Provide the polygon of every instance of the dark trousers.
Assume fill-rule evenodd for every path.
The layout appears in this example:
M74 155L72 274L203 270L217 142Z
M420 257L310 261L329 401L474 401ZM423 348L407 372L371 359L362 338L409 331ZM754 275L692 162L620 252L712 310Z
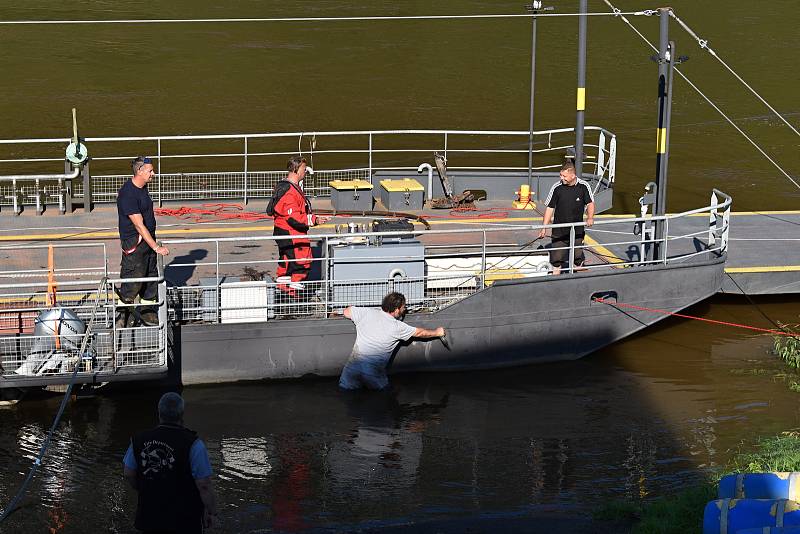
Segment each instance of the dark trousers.
M132 253L122 255L120 275L120 279L131 278L158 277L156 254L146 243L141 242ZM122 283L117 292L123 303L130 304L134 303L137 296L140 297L140 302L144 305L139 308L140 315L148 314L151 323L156 310L155 305L158 300L158 285L156 281L148 282L130 282ZM131 307L120 308L120 313L127 314L133 311Z
M565 239L559 238L558 240L554 239L551 244L551 249L559 247L567 247L561 250L550 250L550 262L554 267L565 268L569 268L569 235ZM574 260L576 266L582 266L585 260L583 248L576 248L583 245L583 240L584 236L575 236L575 251Z

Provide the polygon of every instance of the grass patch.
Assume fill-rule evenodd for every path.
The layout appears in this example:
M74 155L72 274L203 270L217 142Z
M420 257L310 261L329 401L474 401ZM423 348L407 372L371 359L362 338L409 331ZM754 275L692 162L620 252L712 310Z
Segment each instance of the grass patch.
M800 433L792 431L773 437L763 439L758 442L754 451L746 453L740 453L733 458L729 466L729 471L738 473L784 471L800 471Z
M791 336L787 335L777 335L773 336L773 352L784 361L787 365L796 370L800 370L800 325L788 325L779 323L782 329L787 332L795 334Z
M717 498L717 483L721 475L713 474L706 483L688 488L674 495L661 498L651 502L640 504L623 501L613 501L602 506L594 512L593 517L600 520L625 520L633 523L631 532L635 534L682 534L688 532L698 532L702 523L702 516L706 503ZM800 471L800 432L792 431L780 435L759 440L753 450L736 454L722 472L727 473L739 473L785 471Z
M657 500L644 506L640 522L634 525L631 533L638 534L664 534L698 532L702 523L704 508L707 502L716 498L717 494L716 484L710 483L689 488L673 496L666 497Z

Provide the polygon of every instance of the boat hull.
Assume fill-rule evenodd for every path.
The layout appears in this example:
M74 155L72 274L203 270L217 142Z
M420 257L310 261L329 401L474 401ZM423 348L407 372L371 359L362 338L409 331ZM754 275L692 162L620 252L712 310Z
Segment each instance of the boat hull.
M623 309L592 301L594 295L615 295L619 302L666 311L678 311L713 295L719 291L723 281L725 256L707 262L640 268L613 269L568 275L501 281L435 313L410 316L406 321L415 326L428 327L445 326L453 345L448 349L439 340L413 341L398 348L390 372L469 370L497 368L580 358L668 317L660 313ZM237 324L185 325L174 328L172 370L184 385L196 384L338 375L349 356L355 337L354 324L343 318Z

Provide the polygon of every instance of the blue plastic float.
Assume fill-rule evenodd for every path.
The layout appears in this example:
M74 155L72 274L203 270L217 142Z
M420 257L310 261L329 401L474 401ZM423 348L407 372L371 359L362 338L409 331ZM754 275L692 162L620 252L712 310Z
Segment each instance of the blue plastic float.
M785 499L800 501L800 472L775 472L773 473L755 473L727 475L720 480L718 498L723 499L727 498L740 499L746 498L755 499Z
M705 507L703 522L703 534L735 534L742 530L754 528L800 526L800 504L794 501L785 499L720 499L709 502Z

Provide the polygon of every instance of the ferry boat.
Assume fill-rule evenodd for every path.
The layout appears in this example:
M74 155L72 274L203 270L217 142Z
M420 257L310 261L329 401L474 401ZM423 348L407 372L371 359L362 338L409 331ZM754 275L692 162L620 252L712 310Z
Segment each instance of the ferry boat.
M598 218L580 247L574 244L575 231L585 223L546 226L570 228L570 260L581 247L588 258L584 267L553 276L546 241L538 239L543 198L556 180L565 155L574 158L581 178L591 185L598 213L611 209L616 172L617 137L602 127L584 125L580 97L576 127L537 131L482 131L415 130L311 132L110 138L81 138L75 128L71 138L2 141L29 155L19 166L64 162L65 174L20 174L2 177L5 202L18 214L26 199L33 198L38 213L49 205L67 213L82 204L84 220L101 221L103 203L111 203L127 176L116 173L133 147L154 157L158 175L148 188L159 207L178 201L192 204L180 214L251 211L251 222L263 235L239 235L218 226L219 237L165 238L166 217L161 217L159 235L172 254L159 267L159 324L119 328L114 320L119 305L113 290L121 281L112 269L119 255L111 240L15 245L0 275L0 389L7 393L74 382L88 389L119 381L166 381L182 385L339 375L352 349L355 327L337 313L349 305L376 306L388 291L400 291L408 297L408 323L423 327L445 326L450 343L413 341L398 347L391 372L486 369L579 358L641 330L720 291L727 257L731 197L715 188L692 210L671 215L664 212L672 63L666 45L661 49L657 175L639 200L643 210L632 218ZM329 210L338 218L309 237L314 244L314 269L300 300L285 300L273 279L277 247L263 209L277 181L287 174L279 169L288 155L306 154L314 170L304 185L317 210ZM481 198L472 205L435 210L436 199L467 192ZM690 219L704 223L688 232L670 232ZM106 221L116 221L114 209L105 209ZM240 207L206 203L241 201Z

